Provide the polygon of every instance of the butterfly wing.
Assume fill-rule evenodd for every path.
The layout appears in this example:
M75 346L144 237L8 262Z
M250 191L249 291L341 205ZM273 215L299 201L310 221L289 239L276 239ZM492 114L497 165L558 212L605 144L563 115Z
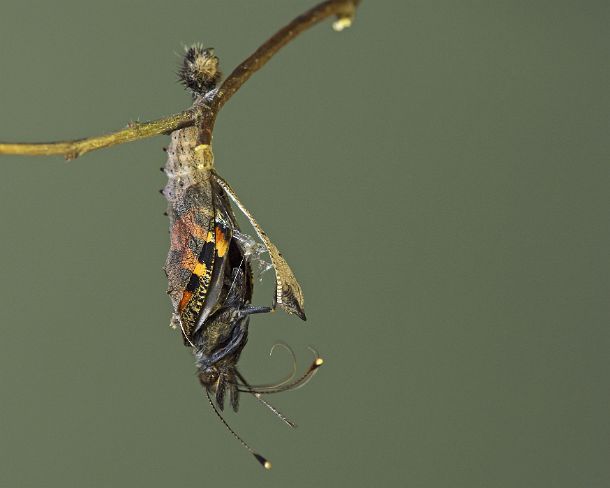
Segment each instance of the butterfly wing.
M189 339L206 300L214 266L216 239L212 187L211 183L207 181L193 185L185 190L184 197L174 203L168 211L170 222L170 250L164 267L168 280L168 291L185 337Z
M290 314L294 314L303 320L306 320L304 309L304 297L300 286L290 267L277 248L271 241L250 212L241 202L234 191L227 182L216 173L213 172L214 181L224 190L247 218L268 251L276 274L276 290L274 298L274 309L277 304Z

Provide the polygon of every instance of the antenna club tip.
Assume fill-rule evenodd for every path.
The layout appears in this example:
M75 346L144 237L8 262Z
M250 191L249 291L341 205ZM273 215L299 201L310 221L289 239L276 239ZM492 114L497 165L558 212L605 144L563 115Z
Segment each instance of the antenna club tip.
M314 361L314 365L316 368L319 367L324 364L324 360L322 358L318 358Z
M253 453L254 456L257 460L266 470L271 470L272 466L271 462L259 454L257 453Z

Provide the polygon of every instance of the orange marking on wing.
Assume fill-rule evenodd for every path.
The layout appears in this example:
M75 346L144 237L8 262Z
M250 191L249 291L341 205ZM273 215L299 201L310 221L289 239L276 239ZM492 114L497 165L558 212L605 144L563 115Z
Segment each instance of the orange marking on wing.
M181 268L191 271L196 268L197 264L197 260L195 256L189 246L183 250L183 253L181 259Z
M209 232L196 223L194 211L192 210L176 220L171 230L171 248L175 250L181 250L187 246L191 236L201 240L207 240Z
M189 291L185 290L179 303L178 307L178 311L181 313L184 309L192 297L193 293Z
M220 227L216 226L215 228L216 242L216 248L219 258L225 255L227 251L229 244L228 240L227 240L225 235Z
M201 277L205 275L207 271L207 267L205 263L201 263L197 262L192 272L192 273Z

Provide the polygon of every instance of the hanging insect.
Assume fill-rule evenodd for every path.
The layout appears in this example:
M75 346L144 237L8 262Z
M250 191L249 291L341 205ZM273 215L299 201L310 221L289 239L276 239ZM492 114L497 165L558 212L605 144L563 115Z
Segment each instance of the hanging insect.
M251 385L236 366L247 341L250 315L270 312L278 307L305 321L303 292L289 265L229 185L215 170L211 141L216 116L223 105L255 71L261 68L272 55L299 33L330 15L336 15L335 30L341 30L350 25L359 0L328 0L298 17L278 32L233 71L222 84L218 59L212 50L196 45L186 50L178 78L193 96L193 106L185 112L147 123L133 123L126 129L103 136L66 142L31 144L0 144L0 154L20 154L39 155L62 154L70 160L89 151L162 133L170 134L171 140L167 148L167 162L163 169L169 179L162 193L168 201L167 213L170 223L170 248L164 269L168 279L168 291L173 307L171 325L181 331L184 344L193 351L199 380L213 409L223 423L265 468L270 469L270 462L255 451L234 432L221 415L227 394L233 410L238 411L240 392L250 393L291 427L296 425L264 399L263 395L299 388L309 381L323 362L317 355L308 369L295 380L295 374L280 383L268 385ZM269 256L275 273L275 291L271 306L252 305L253 285L253 247L259 245L253 239L240 231L231 202L245 215Z
M185 345L192 348L196 361L199 379L209 398L212 393L220 410L224 408L225 391L229 393L231 405L237 412L240 391L244 390L256 395L295 388L306 382L323 362L317 357L311 368L300 380L275 388L259 388L249 385L235 367L247 340L250 314L270 312L276 305L305 321L302 290L288 264L225 180L216 173L210 146L199 143L199 130L193 126L173 131L167 150L167 162L164 170L169 180L162 192L168 201L171 243L165 269L169 284L168 290L174 309L171 325L181 329ZM231 206L230 199L240 208L249 221L268 252L276 275L276 286L273 307L251 305L253 286L248 244L241 233ZM220 76L217 58L211 49L194 46L187 50L179 74L180 80L191 91L196 103L213 93ZM242 442L266 468L270 463Z

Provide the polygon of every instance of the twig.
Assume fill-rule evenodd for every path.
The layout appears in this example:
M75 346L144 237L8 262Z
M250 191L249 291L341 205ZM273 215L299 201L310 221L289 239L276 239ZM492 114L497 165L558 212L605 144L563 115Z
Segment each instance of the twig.
M217 115L222 107L256 71L262 68L277 51L294 39L297 35L330 16L338 16L333 26L338 31L350 25L360 0L328 0L297 17L271 37L233 71L222 84L213 97L204 103L197 100L191 108L183 112L152 121L130 123L127 128L99 136L69 141L42 143L0 143L0 154L27 155L62 155L67 159L73 159L90 151L171 132L180 128L199 125L201 132L201 143L211 144L212 133Z
M187 111L160 119L143 123L137 122L130 123L127 128L107 134L99 136L69 141L44 143L0 143L0 154L31 155L62 155L69 160L91 151L102 148L133 141L157 135L170 132L179 128L193 125L196 120L197 109L192 108Z

